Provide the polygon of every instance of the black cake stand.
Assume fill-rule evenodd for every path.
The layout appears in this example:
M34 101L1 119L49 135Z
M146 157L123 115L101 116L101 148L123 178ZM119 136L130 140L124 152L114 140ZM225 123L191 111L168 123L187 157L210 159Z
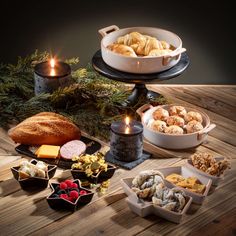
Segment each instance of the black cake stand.
M107 65L102 59L101 50L98 50L94 55L92 59L92 64L95 70L104 76L110 79L127 83L131 83L135 85L131 94L123 105L129 106L134 105L138 103L140 97L146 96L146 98L151 101L161 95L153 91L147 89L146 84L155 84L161 81L168 80L176 77L182 74L186 70L190 63L189 58L185 51L182 55L180 61L173 67L165 71L157 73L147 74L136 74L124 72L115 69Z

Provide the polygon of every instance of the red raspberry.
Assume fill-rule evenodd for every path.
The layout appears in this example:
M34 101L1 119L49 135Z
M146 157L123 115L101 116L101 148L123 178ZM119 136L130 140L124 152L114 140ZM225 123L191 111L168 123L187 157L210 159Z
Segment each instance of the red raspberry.
M73 184L74 183L70 180L66 180L65 183L67 184L68 188L72 188Z
M68 200L68 195L66 194L60 194L59 198L60 196L60 198Z
M61 182L60 185L60 189L67 189L68 186L67 185L65 182Z
M87 193L87 191L83 190L82 190L78 193L81 195L86 195Z
M77 199L79 197L79 193L75 190L73 190L69 192L71 193L68 195L74 199Z
M74 199L73 198L69 196L67 200L71 202L74 202Z
M77 183L73 183L72 188L78 188L78 184Z

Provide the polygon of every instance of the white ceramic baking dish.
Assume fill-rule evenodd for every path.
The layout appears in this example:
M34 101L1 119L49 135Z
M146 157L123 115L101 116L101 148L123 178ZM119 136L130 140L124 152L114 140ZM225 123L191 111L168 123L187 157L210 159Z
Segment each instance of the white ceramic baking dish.
M168 220L175 223L180 223L185 213L186 213L190 206L192 201L192 197L188 196L186 196L186 203L182 211L178 213L179 212L170 211L163 208L155 205L150 202L144 201L139 199L132 189L131 190L132 182L133 178L126 178L121 180L121 183L125 193L126 193L128 197L126 200L129 207L133 212L142 217L145 217L151 214L154 214L158 216Z
M101 41L101 51L102 57L106 64L118 70L131 73L142 74L154 73L163 71L168 69L172 67L177 64L180 59L182 53L186 51L186 49L182 47L182 42L179 36L169 31L162 29L158 28L146 27L135 27L120 29L117 25L113 25L100 29L98 32L102 35L103 39ZM132 32L137 32L157 38L159 40L163 40L175 47L176 49L169 54L164 56L159 56L133 57L121 55L111 51L107 46L115 42L121 36L123 36Z
M185 178L192 177L196 177L200 182L200 183L205 185L206 186L204 192L201 194L195 193L185 188L180 187L186 194L187 195L192 197L193 199L193 203L200 204L202 204L209 191L212 184L212 180L207 177L201 175L186 166L177 166L175 167L169 167L158 169L164 176L165 178L169 175L174 173L182 176ZM179 187L178 186L172 183L165 179L165 185L170 188L177 187Z
M161 107L168 110L170 106L174 106L173 105L165 105L154 107L153 106L149 104L145 104L136 111L140 116L141 118L144 129L143 134L146 139L154 145L168 149L185 149L195 147L199 145L208 138L207 137L207 136L210 131L216 127L216 125L214 124L210 124L210 119L207 114L201 111L197 110L196 109L184 106L187 112L190 111L195 111L199 112L202 116L203 120L203 124L202 122L204 128L200 131L192 133L179 135L168 134L159 132L156 132L151 129L147 127L148 122L152 117L153 112L158 108Z

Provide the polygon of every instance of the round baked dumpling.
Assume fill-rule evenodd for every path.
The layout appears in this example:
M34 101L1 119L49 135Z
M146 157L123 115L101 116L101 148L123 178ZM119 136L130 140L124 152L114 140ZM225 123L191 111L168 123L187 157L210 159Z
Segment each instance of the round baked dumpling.
M166 122L159 120L157 120L151 119L148 124L148 127L152 129L154 131L160 132L164 132L165 128L167 127Z
M203 127L201 123L195 120L190 121L188 124L187 124L185 128L186 128L187 133L192 133L197 132L203 129Z
M194 111L190 111L185 115L184 119L185 117L185 120L187 123L193 120L195 120L201 123L202 123L203 119L202 121L202 117L200 113Z
M179 135L184 133L184 130L180 127L176 125L170 125L172 126L166 127L165 132L166 134L170 134Z
M169 108L169 112L171 116L172 116L176 115L181 117L184 118L184 117L187 113L186 109L182 106L172 106Z
M168 116L169 118L169 112L166 110L162 108L159 108L153 112L153 118L156 120L164 120L164 122L167 118Z
M185 123L184 119L178 116L169 116L166 120L166 121L169 126L173 125L177 125L178 126L183 127Z

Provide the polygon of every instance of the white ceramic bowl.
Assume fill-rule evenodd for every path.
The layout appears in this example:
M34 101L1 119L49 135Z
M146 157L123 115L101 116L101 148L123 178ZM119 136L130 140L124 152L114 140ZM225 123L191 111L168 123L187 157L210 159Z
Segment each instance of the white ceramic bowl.
M101 49L102 57L106 64L118 70L131 73L142 74L154 73L163 71L168 69L172 67L177 64L180 59L181 55L186 49L182 47L182 42L180 38L175 34L169 31L162 29L158 28L146 27L135 27L120 29L117 25L112 25L99 30L99 33L104 37L101 41ZM169 54L164 56L152 57L153 56L141 57L134 57L126 56L113 52L106 47L115 42L119 37L132 32L137 32L155 37L159 40L163 40L175 47L176 49Z
M161 172L164 176L165 178L169 175L174 173L182 176L185 178L192 177L196 177L200 182L206 186L204 191L202 194L196 193L193 192L185 188L180 187L172 183L165 179L165 185L170 188L177 187L178 187L183 190L186 194L187 195L192 197L193 199L193 203L200 204L202 204L209 191L212 184L212 180L207 177L200 175L196 172L195 172L187 166L177 166L175 167L169 167L158 169L157 170Z
M200 176L202 176L208 178L212 180L212 185L217 186L222 179L224 178L225 172L227 172L227 170L220 176L214 176L207 173L193 166L192 160L190 159L188 159L186 165L188 168L192 170L192 171ZM216 162L224 160L224 157L215 157Z
M179 135L168 134L159 132L156 132L151 129L147 127L148 122L152 117L153 112L158 108L161 107L168 110L170 106L174 106L173 105L166 105L154 107L149 104L145 104L136 111L140 116L141 117L144 130L143 134L146 139L153 144L157 146L169 149L185 149L195 147L199 145L204 141L207 139L208 132L209 132L214 128L217 126L214 124L210 124L210 119L207 114L201 111L196 110L196 109L184 106L187 112L190 111L195 111L199 112L202 116L203 120L203 124L202 122L204 128L200 131L192 133Z

